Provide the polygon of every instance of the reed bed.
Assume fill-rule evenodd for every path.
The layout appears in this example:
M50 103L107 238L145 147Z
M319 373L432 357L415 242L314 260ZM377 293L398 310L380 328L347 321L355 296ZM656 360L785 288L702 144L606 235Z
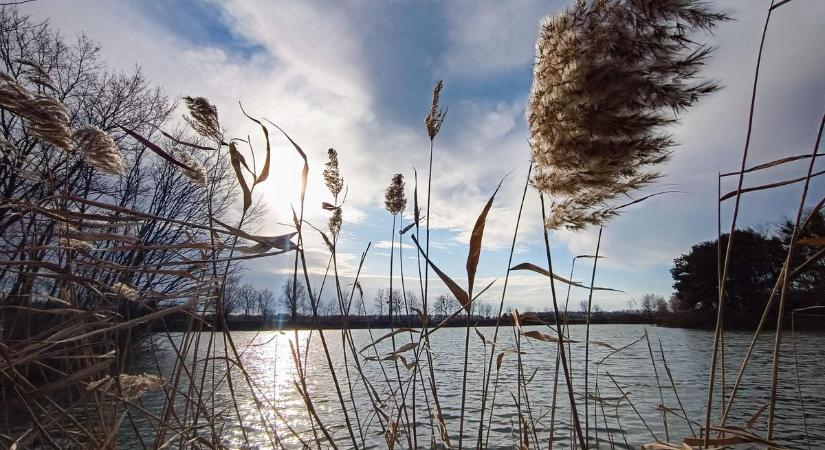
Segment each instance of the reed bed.
M733 199L732 238L743 194L793 184L793 180L745 188L744 175L803 159L808 163L786 261L732 386L724 370L724 286L734 239L720 252L718 318L712 346L705 417L691 419L680 398L679 378L696 375L672 373L665 348L645 334L630 342L605 342L590 330L593 293L611 288L596 285L604 223L652 194L637 196L624 204L616 200L654 182L674 145L666 130L682 112L718 88L699 74L711 51L693 38L728 19L705 3L691 0L597 0L578 3L543 23L537 44L534 81L527 113L531 137L520 207L513 221L513 236L493 331L474 328L474 308L492 285L475 284L486 224L502 180L479 213L468 243L464 286L441 268L430 243L435 171L440 170L437 138L448 117L440 102L445 83L436 81L423 127L430 144L426 185L420 186L415 172L410 200L403 173L391 177L384 204L392 218L389 277L400 271L400 299L391 283L388 295L389 330L369 330L369 343L356 339L347 322L365 302L359 274L371 247L366 245L355 273L341 273L337 254L346 206L346 187L335 149L329 149L323 177L331 199L321 207L330 214L325 229L306 222L305 192L312 163L298 142L274 122L238 108L260 134L262 149L222 128L218 109L203 97L184 97L186 128L172 130L165 119L172 109L142 110L142 120L82 117L62 80L52 80L58 66L27 59L38 52L26 46L0 74L4 191L0 213L3 244L0 260L1 387L4 426L0 442L6 448L114 448L129 434L145 448L367 448L377 432L386 448L486 448L507 442L491 435L492 421L506 405L515 409L509 442L515 448L545 447L681 449L743 446L786 447L776 425L780 366L790 363L799 374L793 318L819 310L788 311L787 292L802 267L793 265L799 246L823 246L822 238L801 241L798 236L825 201L807 209L825 115L810 153L749 167L748 152L755 101L751 105L742 162L735 192L718 197L720 206ZM291 259L293 299L304 284L315 328L291 333L287 348L279 349L295 368L287 386L299 395L300 404L284 408L271 394L264 380L247 368L245 355L256 352L254 339L238 342L227 326L229 285L241 262L261 258ZM273 140L291 146L292 157L303 163L299 198L281 200L295 203L290 232L275 236L259 235L251 226L262 213L255 190L270 177ZM735 403L759 334L770 321L776 321L769 400L765 406ZM608 361L632 347L645 348L656 389L640 394L660 398L657 410L639 409ZM554 320L545 324L531 313L504 314L511 271L529 271L545 280ZM451 318L466 318L463 334L460 393L444 392L435 345ZM575 257L568 278L560 277L552 249L551 230L563 227L576 230L600 227L594 254ZM4 40L25 35L34 42L56 42L47 29L3 8ZM514 264L515 248L524 227L542 226L546 260ZM588 291L586 335L574 340L567 319L572 288ZM327 271L320 280L310 275L304 242L309 235L321 237L328 250ZM446 318L434 319L430 280L431 271L459 302ZM158 174L152 187L196 199L184 207L146 196L140 175L150 167ZM342 329L325 331L320 322L320 298L331 289ZM540 196L542 224L521 223L527 193ZM629 442L621 420L639 420L650 435L645 442ZM589 285L572 281L576 260L592 262ZM149 355L156 371L132 374L134 354ZM552 386L531 385L541 363L554 374ZM500 373L507 364L516 369L515 390L501 387ZM790 313L794 355L783 355L784 326ZM405 272L402 248L412 243L418 263ZM525 361L527 345L547 349L541 362ZM747 423L728 424L735 404L751 418ZM458 396L458 417L444 413L447 396ZM318 392L314 379L322 373L335 392ZM788 0L770 6L762 39L767 39L769 18ZM184 320L186 332L172 333L168 320ZM712 417L715 393L722 393L720 417ZM416 330L402 321L414 313L423 325ZM753 86L755 100L762 54L760 46ZM473 384L470 367L481 366L480 384ZM322 355L323 367L308 364L310 353ZM173 364L160 363L161 350L171 355ZM753 425L762 419L768 424L763 435ZM148 93L129 91L123 84L125 99ZM151 405L141 400L151 394L162 400ZM674 434L682 425L691 431L689 437ZM798 406L805 409L797 375ZM512 345L503 343L504 333L512 333ZM584 359L582 374L572 361ZM802 264L817 262L821 250ZM328 409L340 416L330 422ZM73 52L92 52L82 45Z

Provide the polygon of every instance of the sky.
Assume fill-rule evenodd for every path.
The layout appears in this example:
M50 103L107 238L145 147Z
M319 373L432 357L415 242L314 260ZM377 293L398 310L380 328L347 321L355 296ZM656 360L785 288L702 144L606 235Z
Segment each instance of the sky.
M524 111L532 81L534 46L541 20L569 5L564 1L407 1L75 0L40 0L20 6L21 10L48 21L70 39L82 31L103 47L103 59L115 70L131 71L137 66L174 100L186 95L206 97L217 106L228 135L258 134L259 128L242 116L238 102L253 116L265 117L282 126L307 152L310 162L306 219L322 228L329 216L319 205L331 199L320 178L328 147L337 149L347 192L337 265L343 280L350 284L366 246L371 243L360 277L369 309L376 290L388 286L392 217L383 208L383 193L394 173L404 173L410 199L417 170L420 200L425 198L429 142L424 124L434 80L444 79L442 102L449 112L435 143L432 180L431 257L437 265L460 284L466 284L467 241L474 222L499 182L504 180L488 217L476 285L494 284L480 300L498 305L530 155ZM597 292L593 302L606 310L624 309L646 292L670 296L672 262L696 243L716 238L717 173L738 170L741 160L760 36L770 1L715 2L734 19L696 38L716 48L703 74L724 87L687 112L670 131L678 143L671 160L661 168L666 175L645 193L674 189L680 193L658 196L634 206L604 227L595 283L627 293ZM757 91L749 165L812 151L819 121L825 109L825 59L820 45L825 41L825 1L795 0L775 10L769 26ZM287 233L291 207L297 205L301 160L282 137L273 137L272 173L258 194L269 210L253 227L265 234ZM765 228L795 214L802 185L798 185L744 196L738 224ZM529 262L546 267L538 193L529 188L512 264ZM505 305L525 310L545 311L552 305L548 280L540 275L512 272ZM550 233L554 270L567 278L573 256L595 252L598 227L579 232L555 231ZM282 284L292 271L292 255L249 262L243 281L280 293ZM316 292L330 256L319 237L307 236L306 252ZM805 161L746 176L745 187L805 175ZM415 247L405 237L401 259L395 259L393 287L399 287L399 261L403 264L407 289L415 288L418 278ZM593 260L578 260L572 279L589 282ZM825 195L825 179L812 182L809 205ZM448 291L431 272L431 296ZM588 292L574 288L570 303L577 306ZM723 206L723 229L729 228L732 203ZM734 176L723 183L722 191L736 189ZM262 139L252 138L257 150L262 151Z

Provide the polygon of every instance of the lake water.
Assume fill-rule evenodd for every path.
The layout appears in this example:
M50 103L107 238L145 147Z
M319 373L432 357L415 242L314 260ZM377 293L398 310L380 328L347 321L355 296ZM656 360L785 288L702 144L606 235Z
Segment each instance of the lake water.
M680 443L683 437L694 436L684 419L668 414L666 432L658 405L662 403L646 340L638 340L647 329L657 366L664 405L681 415L677 394L689 418L703 424L713 334L707 331L624 325L592 325L591 338L618 348L637 342L601 362L612 350L606 347L591 345L587 412L590 444L605 448L634 448L657 439ZM529 447L548 447L557 344L521 337L522 378L527 381L526 396L517 407L518 354L512 327L501 327L496 353L506 352L498 375L494 411L487 441L489 448L519 448L519 412L531 426ZM301 442L315 442L307 406L296 388L297 374L290 348L295 332L260 332L232 332L232 337L253 383L266 423L286 448L301 448ZM825 359L821 358L825 334L809 332L796 333L796 354L805 418L800 405L790 332L787 332L780 374L775 439L791 448L805 448L804 426L807 422L811 448L825 448ZM437 390L451 444L455 447L458 440L464 353L465 328L440 329L430 337ZM340 330L328 330L324 333L351 420L361 425L354 430L359 447L383 448L387 447L375 409L349 352L346 365ZM299 331L301 357L306 359L307 387L315 409L340 449L353 447L317 332ZM206 400L225 409L226 422L219 433L230 448L271 448L256 402L237 369L232 371L237 407L244 424L241 429L228 387L218 374L213 397ZM747 422L769 400L773 332L760 338L727 425L745 427ZM471 331L464 429L464 447L476 447L483 381L491 349L476 333ZM364 357L392 352L390 339L364 351L359 363L371 390L386 402L376 406L395 420L398 382L394 361L372 361ZM429 384L429 370L422 364L423 377L416 377L415 405L416 441L420 449L431 447L431 388L422 389L422 382ZM554 448L571 447L571 416L567 389L562 377L558 385ZM137 412L120 433L119 448L143 448L155 439L147 418ZM154 334L157 359L143 358L134 372L159 370L170 378L176 357L167 335ZM726 334L726 380L729 393L752 333L730 332ZM571 343L571 367L578 412L585 427L584 344ZM358 350L389 331L352 330L352 337ZM141 401L147 410L159 412L164 399L163 391L145 394ZM754 421L752 430L763 437L766 433L768 410ZM676 392L671 388L659 349L660 341L677 387ZM584 340L584 326L571 326L571 339ZM399 363L398 373L405 384L413 372ZM412 391L408 391L406 416L413 422ZM396 348L410 341L409 333L396 335ZM714 401L713 420L718 423L720 401L717 393ZM478 328L487 340L492 340L494 328ZM408 438L401 434L396 448L408 448ZM525 327L525 331L537 330L553 335L548 327ZM140 429L141 439L136 438L134 428ZM330 446L322 437L321 448ZM352 396L347 380L349 369ZM496 379L495 362L491 378ZM408 362L414 352L406 352Z

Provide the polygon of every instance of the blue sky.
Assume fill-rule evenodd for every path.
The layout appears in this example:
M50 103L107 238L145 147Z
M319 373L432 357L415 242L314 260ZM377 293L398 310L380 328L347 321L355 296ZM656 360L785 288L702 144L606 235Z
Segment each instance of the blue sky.
M308 151L311 164L307 219L321 226L327 218L319 203L330 200L319 179L328 146L339 150L343 175L349 189L339 259L342 274L352 275L366 243L373 243L361 276L369 304L376 288L387 286L391 217L383 209L382 194L393 173L403 172L411 192L413 168L418 168L423 198L428 144L423 122L434 80L445 80L442 104L450 109L435 149L432 220L432 259L462 283L468 231L500 179L509 173L489 217L479 272L480 284L500 278L483 300L497 304L529 157L524 110L530 86L534 43L540 21L568 4L561 1L331 1L325 2L106 0L41 0L20 7L71 35L84 31L102 46L105 59L115 68L129 70L140 64L148 78L163 87L170 96L201 95L216 103L228 133L243 136L258 130L239 113L238 100L253 114L278 122ZM671 294L671 262L697 242L715 237L716 172L735 170L741 158L753 72L767 1L719 2L736 20L720 25L714 34L698 37L718 48L705 73L726 87L689 112L672 131L680 145L663 170L667 176L650 190L675 189L684 193L653 198L634 207L605 227L597 284L625 290L634 298L648 292ZM825 61L822 57L824 3L816 0L796 0L776 10L769 31L758 92L751 160L753 164L811 151L825 98ZM281 232L291 204L296 202L300 161L284 141L278 141L273 148L273 176L261 192L271 212L257 225L262 232ZM745 226L774 222L795 212L800 186L746 196L739 222ZM530 189L514 261L545 265L537 194ZM594 252L597 228L577 233L555 232L551 235L555 270L567 276L573 255ZM519 274L512 276L507 305L542 311L549 306L549 285L541 277ZM250 264L246 281L278 292L292 259L274 259ZM746 186L802 175L804 167L799 164L745 178ZM307 253L314 272L323 272L327 256L319 239L307 241ZM626 309L629 296L602 293L594 300L605 309ZM814 203L825 193L825 181L815 181L810 197ZM405 269L412 276L414 249L405 247ZM589 278L589 262L578 265L574 279ZM431 282L435 293L447 291L439 281ZM575 305L585 292L574 292Z

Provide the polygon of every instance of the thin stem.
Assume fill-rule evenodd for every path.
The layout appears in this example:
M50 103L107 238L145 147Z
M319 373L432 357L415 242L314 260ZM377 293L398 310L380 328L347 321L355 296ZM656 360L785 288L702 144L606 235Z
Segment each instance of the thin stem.
M589 422L588 407L589 403L588 398L589 391L588 376L589 361L590 335L591 310L597 264L599 256L600 245L603 227L600 227L597 242L597 244L592 272L588 300L587 305L586 324L585 353L585 368L584 372L585 386L585 439L589 442ZM584 447L584 450L588 447Z
M553 276L552 259L550 248L548 231L544 225L546 220L546 212L544 198L543 194L539 193L541 203L542 217L542 224L546 254L550 279L551 292L558 338L560 342L564 340L562 328L562 323L557 302L556 295L555 285ZM566 356L565 348L562 344L559 348L561 352L561 360L564 374L567 386L569 400L573 417L574 428L582 449L587 449L585 441L578 415L569 367Z
M741 198L741 191L743 184L753 126L753 121L758 81L765 40L772 10L769 9L766 18L761 38L757 59L750 102L748 123L745 144L743 152L733 213L722 272L717 308L717 317L709 376L708 390L705 419L704 447L708 447L710 438L710 428L715 377L717 362L717 354L720 343L721 334L724 327L725 290L723 285L726 281L732 256L734 236ZM770 5L773 6L773 0Z

